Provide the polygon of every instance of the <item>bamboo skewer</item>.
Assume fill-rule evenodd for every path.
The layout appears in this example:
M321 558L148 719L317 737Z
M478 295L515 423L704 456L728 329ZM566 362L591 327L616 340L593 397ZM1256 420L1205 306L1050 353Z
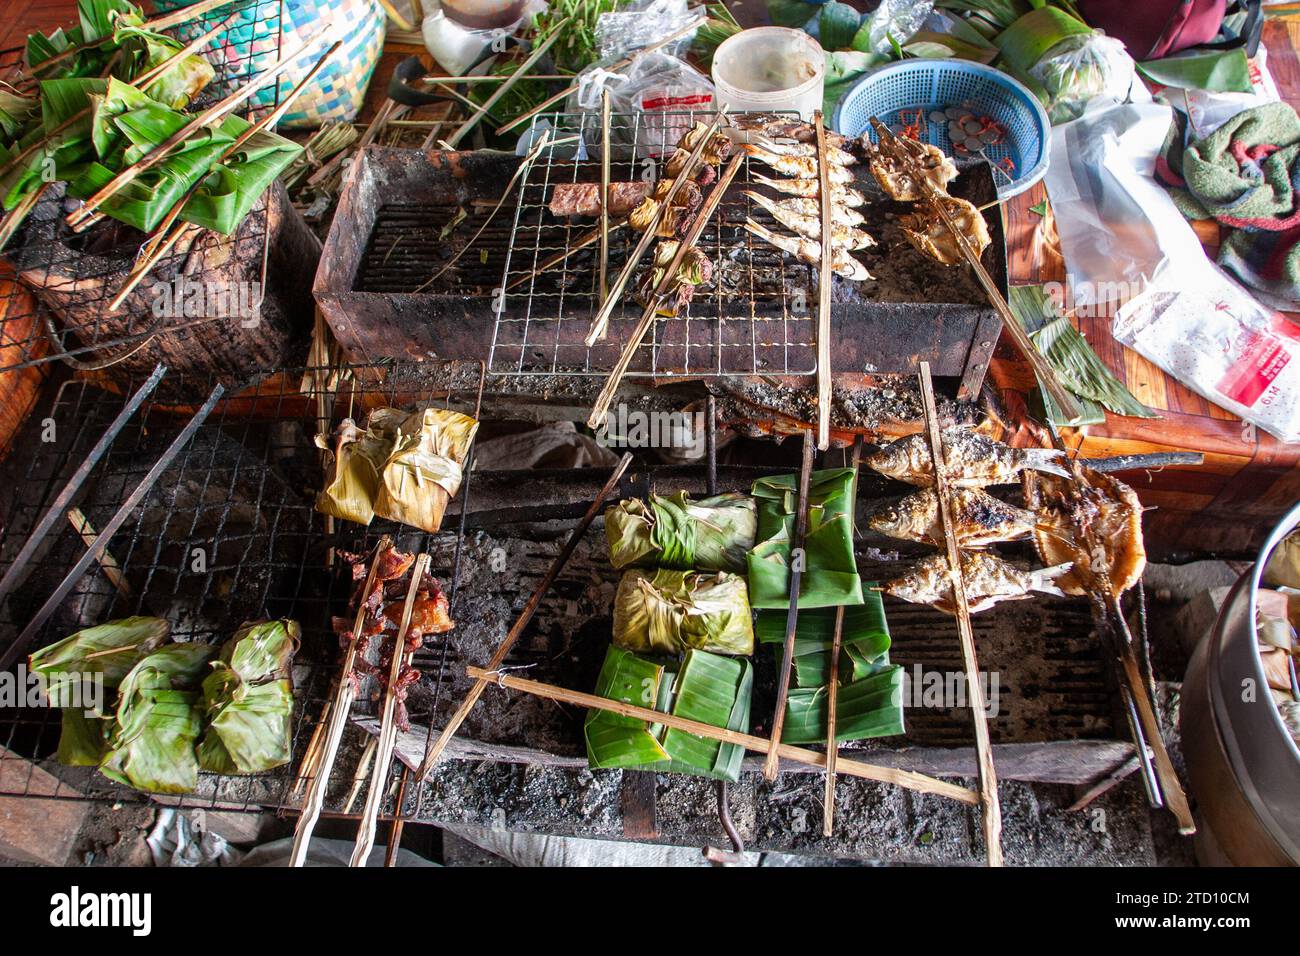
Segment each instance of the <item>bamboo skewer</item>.
M608 295L608 284L607 277L609 246L610 161L610 96L607 88L602 88L601 115L602 144L601 155L601 207L599 225L600 246L599 263L599 303L602 307Z
M955 240L964 257L971 266L987 297L1002 320L1004 329L1032 367L1043 390L1050 395L1068 421L1081 416L1081 408L1075 396L1065 388L1055 370L1048 364L1016 317L976 252L944 206L942 200L949 197L918 171L912 157L901 147L898 138L874 116L871 123L876 132L882 147L887 146L907 165L914 181L918 183L943 223Z
M845 608L841 605L837 607L832 642L829 678L826 746L827 762L823 801L823 836L830 837L833 831L836 777L836 765L838 760L837 713L839 682L839 669ZM863 439L860 433L855 439L850 465L856 473L859 468ZM855 514L857 487L857 475L855 474L853 487L854 491L850 506L850 515Z
M552 33L531 52L529 56L484 102L446 141L449 148L455 148L462 138L473 129L488 111L510 90L514 83L525 75L545 54L563 34L563 29L572 18L568 16L554 25Z
M827 158L827 145L822 112L818 109L813 116L816 136L821 232L820 239L822 252L819 264L817 342L817 448L826 451L830 442L830 410L832 395L830 336L830 309L832 297L832 266L834 257L832 243L832 199Z
M335 31L335 27L328 27L316 33L301 45L293 54L283 59L272 68L254 78L234 93L197 116L161 144L153 148L142 158L123 169L68 216L66 222L75 231L84 231L88 220L100 204L145 172L165 160L170 152L196 132L225 117L261 87L284 71L309 50L324 36Z
M202 229L189 223L182 223L170 236L167 232L178 219L186 206L202 185L207 176L196 181L169 210L143 247L139 258L109 306L109 311L116 311L135 288L187 231ZM342 45L342 41L335 41L303 78L273 111L252 125L235 139L233 143L222 152L213 165L219 166L238 152L246 142L259 132L272 126L280 119L333 55Z
M536 588L508 633L490 659L485 671L497 671L531 620L544 596L558 576L608 497L613 493L620 479L632 461L632 455L626 452L620 460ZM481 678L476 680L438 738L427 751L417 775L420 781L426 780L433 767L486 688L489 678Z
M378 737L369 736L353 778L353 782L343 806L343 814L351 813L356 800L360 793L369 773L369 769L378 749Z
M378 744L362 819L350 863L351 867L364 867L373 847L377 830L377 818L385 792L384 784L388 777L397 736L396 715L398 681L411 656L405 645L421 583L430 564L430 555L426 552L417 557L411 571L411 580L403 606L399 627L394 638L392 658L384 700Z
M356 688L351 678L358 652L359 638L365 625L366 611L366 599L374 588L380 563L383 557L392 547L392 539L386 534L376 547L365 582L351 635L341 668L338 686L330 706L328 731L325 736L318 769L312 778L296 829L289 865L294 868L304 865L311 836L322 809L330 775L356 692Z
M612 286L592 322L584 341L587 347L591 347L604 336L610 316L641 258L654 240L660 221L672 204L681 186L691 178L704 152L720 125L721 115L714 119L666 193ZM674 270L669 270L651 298L652 303L656 304L661 291L674 274ZM705 203L696 219L697 223L707 218L705 210L710 214L718 202L714 201ZM686 249L693 243L692 239L681 242L673 264L679 264ZM611 375L611 381L622 375L620 371L617 376ZM720 182L715 188L714 193L722 186ZM647 310L653 316L653 306ZM692 232L698 236L693 224Z
M98 563L105 576L119 593L125 597L132 596L132 589L125 578L117 561L109 551L105 550L98 556ZM74 506L68 510L67 517L70 524L81 538L88 549L93 549L99 535L80 509Z
M623 378L644 338L657 318L656 312L662 297L674 279L686 254L694 245L739 169L744 157L742 153L732 158L698 212L687 233L679 243L677 251L659 284L651 295L640 319L630 336L596 400L588 420L589 427L598 428L602 425ZM627 274L636 262L637 257L630 260L612 289L602 313L611 311L627 280ZM656 230L653 225L642 237L642 242ZM681 175L686 176L690 170L690 163ZM665 203L671 202L674 187Z
M789 598L781 664L778 679L776 701L770 736L773 743L779 745L782 737L797 630L799 594L804 566L804 546L807 529L811 473L813 462L813 437L806 429L803 433L802 459L798 482L798 493L794 526L790 544ZM779 747L774 747L767 752L763 775L768 782L775 781L779 768Z
M988 729L986 703L981 682L962 566L953 517L945 454L940 431L929 362L922 361L920 365L921 393L928 441L933 463L939 520L943 528L959 636L966 673L967 691L972 711L978 763L983 827L988 865L995 868L1003 865L1001 841L1001 812Z
M470 666L465 673L475 680L529 693L539 697L590 709L596 709L677 729L708 739L739 746L757 753L770 754L812 767L825 768L827 756L816 751L785 744L776 745L768 739L611 699L566 689L488 669ZM842 759L837 764L838 771L847 775L893 785L918 792L938 795L972 806L979 803L979 795L970 789L919 773L870 764L856 760Z
M707 21L707 17L699 17L666 37L639 49L605 68L610 72L616 72L632 63L637 57L656 50L678 40L702 26ZM566 98L578 88L575 83L545 100L537 106L496 130L498 136L535 117Z

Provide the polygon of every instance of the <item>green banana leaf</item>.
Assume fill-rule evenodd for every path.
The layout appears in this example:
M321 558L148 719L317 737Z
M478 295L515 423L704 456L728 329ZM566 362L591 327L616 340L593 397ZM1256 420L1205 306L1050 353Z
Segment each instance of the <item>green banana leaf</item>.
M649 505L639 499L624 500L606 510L605 531L612 565L618 570L633 565L647 565L683 570L719 570L743 573L747 570L747 553L754 545L757 525L754 500L742 494L724 494L692 503L684 491L668 497L651 494Z
M904 730L902 699L903 669L900 665L891 665L876 673L840 687L837 696L836 740L842 742L902 734ZM790 689L781 742L791 744L825 743L829 699L827 686Z
M57 76L98 76L107 67L117 47L115 30L138 27L146 21L139 7L124 0L78 0L78 25L67 29L60 28L47 36L38 33L27 36L26 61L39 78L50 78ZM79 52L43 70L39 66L53 56L70 48L101 40L106 42Z
M215 77L215 69L203 55L195 53L185 56L148 84L144 92L151 98L172 109L184 109ZM175 55L183 48L183 44L169 37L145 29L124 28L117 31L116 36L123 49L125 63L114 74L121 79L130 81L150 71Z
M688 651L677 672L612 645L609 649L594 691L597 695L741 732L748 732L753 677L750 662L694 650ZM739 776L744 748L640 720L593 709L584 724L590 767L642 769L710 777L734 782Z
M115 689L141 660L155 652L167 640L170 630L169 622L158 618L137 616L111 621L79 631L30 655L28 666L29 672L45 677L48 696L55 698L65 690L87 678L102 680L104 688Z
M88 714L84 709L69 707L61 710L61 734L55 757L59 763L68 766L99 766L107 755L109 747L108 738L112 722L104 717Z
M662 569L653 571L632 569L622 575L615 597L613 639L615 645L637 653L681 654L691 648L724 654L747 655L752 653L754 636L746 583L744 577L723 572L708 573Z
M853 553L853 511L856 492L856 472L852 469L814 471L810 479L808 524L804 546L805 557L800 586L799 601L800 609L863 604L863 593ZM758 479L752 489L758 508L758 542L749 555L749 580L752 605L757 608L787 608L789 601L791 549L798 495L796 474Z
M39 101L32 97L24 96L6 89L0 84L0 141L12 142L20 138L23 133L39 115Z
M873 674L889 664L888 653L891 642L880 593L867 588L863 605L846 607L841 637L840 680L851 681ZM796 687L819 687L828 683L836 607L800 611L796 629L793 662ZM778 667L783 657L786 614L780 611L758 611L755 632L759 642L772 645Z
M262 772L286 764L291 758L291 720L294 703L291 678L292 658L300 639L300 628L296 621L285 619L244 625L225 645L211 673L202 681L203 707L209 725L196 753L201 769L226 774L244 774Z
M833 51L850 49L863 16L850 5L839 0L831 0L822 6L819 18L819 42L824 50Z
M226 235L233 234L258 200L279 176L303 151L301 146L276 134L261 130L248 139L237 152L211 171L184 208L181 219ZM222 126L223 132L238 138L251 125L237 117L229 117Z
M1252 89L1249 61L1243 47L1227 50L1194 50L1157 60L1137 63L1137 70L1147 78L1162 85L1179 89L1198 89L1214 92L1230 92L1249 93Z

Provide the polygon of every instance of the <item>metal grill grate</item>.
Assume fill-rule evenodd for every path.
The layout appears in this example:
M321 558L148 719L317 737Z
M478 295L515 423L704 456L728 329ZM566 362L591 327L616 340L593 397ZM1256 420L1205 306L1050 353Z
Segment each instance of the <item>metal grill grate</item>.
M148 314L109 313L109 304L134 261L144 235L106 218L78 236L62 221L67 212L60 184L52 184L0 259L0 373L66 360L92 364L111 361L145 345L158 336L179 332L213 320L177 315L161 318ZM188 107L192 113L207 108L251 79L281 52L279 24L284 16L284 0L232 0L231 4L213 9L171 32L184 42L217 26L238 9L242 20L268 21L274 41L270 49L254 52L250 44L220 43L220 35L201 51L218 66L219 77ZM262 263L261 288L266 289L265 275L270 232L255 215L231 238L208 234L206 239L213 262L228 259ZM25 82L22 49L0 51L0 80L16 84ZM75 314L55 316L45 303L47 291L62 295L76 288ZM156 264L154 274L170 276L181 271L188 254L184 243ZM272 80L267 102L247 109L243 115L251 120L277 104L279 87Z
M600 121L598 114L549 114L545 119L558 129L553 138L581 137L581 152L572 160L573 143L543 152L524 174L507 251L490 359L492 373L604 375L614 365L643 308L631 297L635 276L611 317L605 340L589 349L582 341L599 306L597 243L553 266L546 265L556 254L574 246L595 228L595 219L559 219L547 210L555 184L599 181ZM742 225L749 216L771 227L771 218L741 193L755 184L747 160L698 243L714 261L714 281L700 287L685 313L656 322L628 373L635 377L693 377L733 374L812 374L816 369L813 270L755 239ZM611 182L655 178L660 160L671 154L677 140L696 120L709 121L713 114L683 112L658 114L615 114L610 118ZM637 237L624 227L610 233L610 281L626 261ZM541 134L540 119L531 132L534 137ZM650 262L647 254L638 268L643 272Z

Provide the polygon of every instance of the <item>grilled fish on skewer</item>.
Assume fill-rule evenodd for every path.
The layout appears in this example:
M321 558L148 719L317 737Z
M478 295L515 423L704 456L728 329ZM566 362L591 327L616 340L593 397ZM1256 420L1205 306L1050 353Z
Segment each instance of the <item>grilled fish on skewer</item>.
M756 193L747 193L758 205L770 212L777 221L799 235L806 238L820 241L821 231L820 211L815 215L801 215L782 207L780 203ZM836 222L833 214L832 221L831 238L832 246L836 249L856 250L870 247L876 244L874 239L863 230Z
M797 178L773 179L754 173L751 177L756 183L767 186L778 192L794 196L808 198L818 198L820 189L819 180L814 174L813 178ZM832 183L831 196L833 204L848 207L860 207L866 204L865 196L859 191L850 187Z
M1146 560L1141 524L1142 506L1133 489L1112 476L1081 466L1086 484L1079 485L1080 501L1071 494L1073 479L1026 473L1024 483L1026 505L1036 511L1038 526L1034 536L1038 552L1046 562L1073 561L1074 567L1057 582L1067 594L1105 593L1104 583L1109 583L1111 594L1117 598L1139 580L1145 568ZM1100 553L1090 553L1086 543L1090 540L1100 549ZM1094 567L1095 559L1104 559L1105 569Z
M787 156L776 154L753 144L742 144L742 149L751 157L759 160L782 174L796 178L817 180L819 176L816 157ZM830 163L827 170L830 182L843 185L853 182L855 178L852 171L842 166Z
M819 264L821 257L821 245L818 241L802 237L777 235L751 219L747 219L744 226L748 231L777 248L796 256L799 260L811 265ZM841 249L833 249L832 269L837 275L857 281L873 278L864 265Z
M920 203L915 208L915 212L901 216L899 222L905 237L909 243L925 255L945 265L955 265L966 261L959 244L938 213L930 203ZM978 256L992 241L984 218L976 206L965 200L946 196L940 201Z
M746 196L776 216L778 208L796 216L820 219L821 211L820 200L813 198L792 197L786 199L776 200L754 191L744 191ZM832 201L832 222L851 227L860 225L865 222L865 217L856 210Z
M945 428L942 436L950 485L961 487L980 487L1012 481L1024 468L1068 477L1068 471L1054 461L1064 456L1064 452L1051 449L1018 449L1007 446L962 426ZM885 476L920 486L931 486L934 482L932 457L927 436L919 433L892 442L865 459L866 464Z
M817 147L810 143L780 143L764 139L751 140L752 147L780 156L817 159ZM855 166L859 161L853 154L827 144L827 158L830 163L840 166Z
M1031 571L1024 571L986 552L962 551L960 559L970 613L976 613L985 610L1004 600L1016 600L1030 597L1032 590L1063 597L1061 590L1052 583L1071 568L1069 563ZM884 593L912 603L929 605L948 614L955 614L956 608L947 554L933 556L919 562L908 574L883 584Z
M955 488L952 495L953 517L958 544L963 547L976 548L997 542L1009 541L1025 537L1034 532L1036 522L1034 512L1011 505L975 488ZM868 521L869 527L880 533L896 538L943 546L945 538L940 521L938 496L934 489L929 488L914 493L876 512Z
M868 153L868 167L883 191L893 199L901 201L915 201L925 198L926 194L899 160L883 152L864 135L862 141ZM910 152L917 165L921 168L926 179L940 190L945 190L948 183L958 175L958 170L950 158L940 149L932 144L924 144L908 137L897 137L898 143Z
M816 131L812 124L773 114L752 114L736 114L732 116L732 123L735 128L773 138L792 139L802 143L816 143ZM850 138L826 129L825 134L826 141L829 145L842 148L851 142Z

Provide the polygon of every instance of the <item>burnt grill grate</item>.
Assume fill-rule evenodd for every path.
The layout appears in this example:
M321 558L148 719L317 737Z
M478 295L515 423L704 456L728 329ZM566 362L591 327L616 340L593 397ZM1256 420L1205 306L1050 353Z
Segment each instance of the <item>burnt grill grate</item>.
M547 211L554 185L599 179L600 119L595 113L548 114L557 148L543 151L524 172L502 272L489 371L500 374L607 374L643 311L630 293L653 253L647 252L610 319L606 339L589 349L582 341L599 306L598 242L551 267L547 264L557 254L578 244L597 227L595 218L557 218ZM757 186L747 160L698 242L714 262L714 281L701 287L681 315L656 321L627 374L636 377L702 376L736 374L813 374L816 369L813 269L767 246L742 228L748 216L781 233L767 213L755 207L742 191ZM615 114L610 117L611 182L657 178L661 160L672 153L676 142L694 122L712 120L712 114L687 111L659 114ZM611 228L609 274L612 283L638 239L627 227ZM544 128L539 117L531 131L534 143ZM572 137L581 137L581 151L574 162Z
M138 314L111 313L108 308L145 237L142 233L106 218L77 235L61 220L68 211L60 184L53 184L0 257L0 373L65 361L88 364L109 363L167 334L186 335L186 330L214 319L176 313ZM232 0L231 4L212 9L172 31L183 43L217 26L238 9L241 18L234 26L254 21L264 24L271 38L256 49L249 43L219 43L220 36L201 51L218 66L218 76L190 107L191 112L207 108L256 76L266 65L267 57L281 53L279 24L284 16L284 0ZM260 288L265 289L270 232L261 222L249 224L233 237L207 236L213 261L232 259L262 263ZM16 84L26 82L22 49L0 50L0 81ZM78 291L75 315L57 316L43 303L46 290L61 292L74 285ZM272 80L264 97L255 95L241 107L246 118L253 119L278 105L279 88ZM188 254L183 244L156 264L154 274L169 275L182 271Z

